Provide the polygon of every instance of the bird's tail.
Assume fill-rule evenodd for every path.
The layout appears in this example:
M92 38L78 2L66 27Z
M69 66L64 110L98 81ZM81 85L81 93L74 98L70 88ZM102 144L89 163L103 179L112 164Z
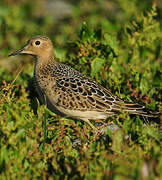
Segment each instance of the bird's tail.
M151 117L155 118L160 116L160 112L153 111L148 109L146 109L146 107L142 105L134 103L123 101L124 111L125 111L131 114L135 114L144 116Z

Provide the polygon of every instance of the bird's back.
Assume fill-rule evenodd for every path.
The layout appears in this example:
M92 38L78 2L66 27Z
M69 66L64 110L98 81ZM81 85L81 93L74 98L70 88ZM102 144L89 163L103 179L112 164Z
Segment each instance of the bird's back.
M66 65L54 61L53 65L46 67L45 74L41 76L44 77L46 73L46 81L44 78L43 82L46 82L48 89L45 93L49 102L55 107L59 107L66 115L65 110L68 110L68 114L70 109L73 113L75 111L79 113L80 111L83 112L87 111L88 112L92 112L90 111L96 112L96 118L98 113L105 114L104 118L117 114L122 109L127 112L134 114L153 116L152 111L146 111L145 106L134 103L126 102L113 95L110 91L100 85L93 80L87 77L81 73ZM88 117L88 119L93 119L95 118ZM91 114L88 115L91 116Z

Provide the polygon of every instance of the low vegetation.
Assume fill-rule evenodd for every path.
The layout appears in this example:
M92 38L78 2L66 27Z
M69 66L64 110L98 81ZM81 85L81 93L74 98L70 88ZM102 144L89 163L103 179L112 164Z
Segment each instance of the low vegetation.
M57 115L51 112L39 103L38 97L34 87L33 78L34 58L29 56L19 56L10 58L6 57L9 53L22 47L27 40L32 36L40 34L49 36L55 45L54 50L57 61L64 63L80 71L94 79L105 87L110 89L114 94L123 99L144 104L150 109L156 111L162 111L161 95L162 79L161 71L162 57L161 49L162 35L162 3L156 4L152 1L124 0L109 1L103 0L88 1L82 0L75 2L71 0L72 8L70 16L56 19L49 15L37 13L40 1L33 1L34 5L27 1L4 0L0 2L0 27L1 31L0 36L0 93L0 179L71 179L145 179L162 179L162 163L161 142L162 138L160 117L153 119L149 119L145 117L131 116L122 112L118 116L107 119L106 123L111 124L111 128L106 128L105 132L95 136L91 128L83 122L71 120ZM100 126L99 123L91 122L96 126Z

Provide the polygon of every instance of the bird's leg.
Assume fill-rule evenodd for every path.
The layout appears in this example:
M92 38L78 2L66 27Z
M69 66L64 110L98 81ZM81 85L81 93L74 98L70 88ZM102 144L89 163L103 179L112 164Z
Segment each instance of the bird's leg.
M98 133L98 129L86 118L82 119L83 121L89 124L92 129L93 129L95 133Z

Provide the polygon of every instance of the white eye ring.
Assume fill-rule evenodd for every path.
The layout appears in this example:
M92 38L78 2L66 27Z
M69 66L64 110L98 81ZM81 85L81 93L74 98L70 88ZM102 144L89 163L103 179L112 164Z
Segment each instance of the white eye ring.
M38 41L35 41L35 45L38 45L36 46L40 45L40 41L36 40Z

